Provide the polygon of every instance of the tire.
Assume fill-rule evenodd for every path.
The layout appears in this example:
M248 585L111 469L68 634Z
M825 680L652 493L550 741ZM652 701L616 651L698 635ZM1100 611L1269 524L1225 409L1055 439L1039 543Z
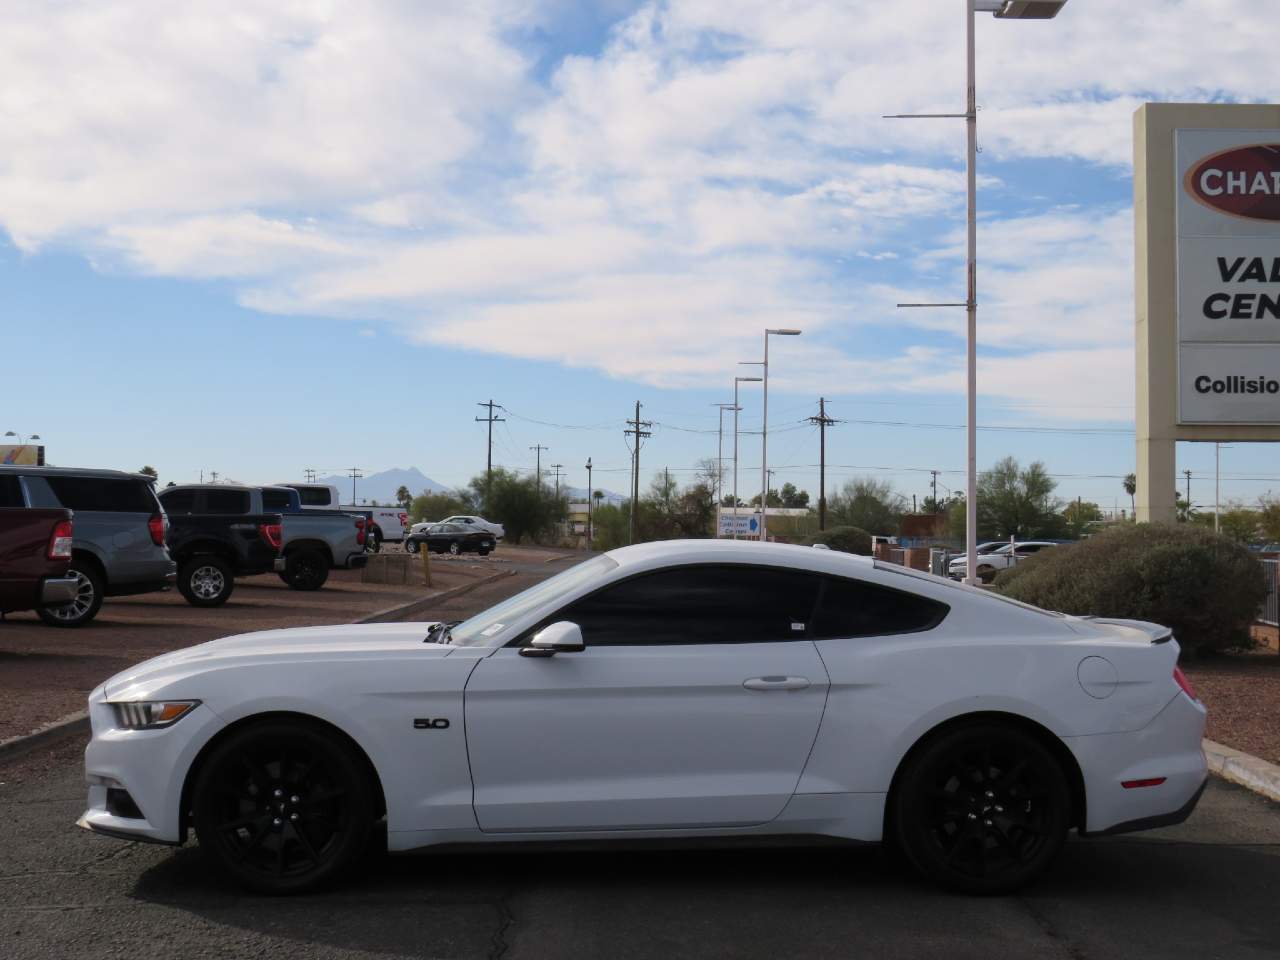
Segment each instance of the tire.
M309 549L302 549L286 557L286 568L283 578L291 589L303 591L312 591L320 589L327 580L330 570L328 560L319 550Z
M407 539L404 542L404 548L407 554L417 554L419 551L419 546L417 540Z
M193 823L202 852L221 873L243 886L258 893L281 895L310 891L338 879L364 853L375 817L373 787L364 760L342 739L311 724L282 720L254 724L231 734L203 761L192 792Z
M460 544L457 540L449 542L448 552L453 556L458 556L463 552Z
M225 604L234 590L234 577L231 565L221 558L211 554L192 558L184 562L179 569L177 584L180 592L190 605L200 607L213 607Z
M1071 822L1071 793L1067 778L1057 759L1039 740L1017 728L995 723L976 723L943 732L914 752L901 774L890 810L894 832L903 852L920 873L946 888L969 894L995 894L1017 890L1045 872L1061 850Z
M103 575L94 564L76 558L66 576L77 578L77 591L75 599L66 604L37 608L37 614L46 625L63 628L74 628L82 626L92 621L99 611L103 602L105 585Z
M478 550L479 556L483 557L487 556L490 552L488 548L482 548Z

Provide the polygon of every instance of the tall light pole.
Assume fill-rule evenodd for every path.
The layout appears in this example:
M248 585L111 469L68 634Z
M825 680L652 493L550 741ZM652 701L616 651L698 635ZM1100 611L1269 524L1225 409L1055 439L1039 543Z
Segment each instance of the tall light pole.
M592 486L592 459L589 457L585 467L588 477L587 493L588 509L587 532L587 549L591 550L592 538L593 505L594 493Z
M1069 0L964 0L966 11L966 38L967 60L966 112L962 114L942 114L892 115L892 118L912 119L965 118L967 133L967 296L965 303L898 304L899 307L967 307L967 466L966 489L966 583L974 585L977 560L977 439L976 433L977 399L976 341L977 325L977 207L976 200L977 120L975 19L978 12L990 13L999 19L1042 20L1055 18Z
M803 332L797 329L781 328L765 329L764 334L763 387L762 450L762 492L760 542L767 542L767 501L768 489L767 444L768 390L769 354L769 339L770 335L789 336L798 336Z
M739 430L739 415L741 408L739 402L739 385L743 382L761 382L762 378L758 377L735 377L734 390L734 401L733 405L734 413L733 460L733 539L738 539L738 487L737 483L739 458L738 440Z
M719 413L717 471L713 488L713 492L718 514L722 499L723 475L723 414L726 409L733 409L736 405L732 403L715 403L711 405L718 407ZM720 535L718 528L716 536Z
M38 440L42 438L37 434L33 434L25 438L20 434L13 431L8 431L3 435L6 437L16 437L19 445L24 445L29 441Z

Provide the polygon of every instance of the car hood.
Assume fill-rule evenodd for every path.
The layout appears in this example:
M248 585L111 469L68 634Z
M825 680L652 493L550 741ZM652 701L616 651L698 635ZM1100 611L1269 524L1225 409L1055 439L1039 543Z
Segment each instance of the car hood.
M447 657L456 647L423 643L432 622L383 624L356 624L271 630L242 634L210 641L162 655L135 665L110 678L102 688L107 699L131 696L131 691L140 692L174 676L238 666L317 661L349 660L355 662L403 656L411 650L414 657L432 658Z

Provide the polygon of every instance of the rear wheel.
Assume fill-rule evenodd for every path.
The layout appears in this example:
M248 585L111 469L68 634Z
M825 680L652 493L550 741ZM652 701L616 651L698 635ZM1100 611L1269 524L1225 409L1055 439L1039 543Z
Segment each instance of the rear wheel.
M307 724L279 721L246 727L219 745L203 765L193 790L193 823L202 850L222 872L249 889L268 894L297 893L316 888L338 877L365 850L375 815L372 787L362 760L344 741Z
M455 540L450 542L448 549L448 551L451 555L456 556L460 555L462 551L461 544Z
M406 539L404 543L404 548L407 553L412 554L417 554L419 551L419 546L417 541L412 539Z
M907 763L895 792L892 814L900 846L919 871L942 885L965 893L984 894L1012 891L1032 881L1046 870L1063 846L1071 818L1071 796L1066 776L1054 755L1034 737L1016 728L986 723L960 727L942 734L919 750Z
M303 591L319 590L327 580L329 573L329 565L325 556L317 550L309 549L301 549L286 557L286 568L282 578L290 588Z
M201 607L214 607L226 603L234 588L233 570L226 561L216 556L199 556L186 561L179 570L178 579L179 591L190 604Z
M102 575L92 564L76 560L66 576L76 578L76 593L74 599L65 604L37 608L37 615L48 625L67 628L79 627L93 620L102 605L105 585Z

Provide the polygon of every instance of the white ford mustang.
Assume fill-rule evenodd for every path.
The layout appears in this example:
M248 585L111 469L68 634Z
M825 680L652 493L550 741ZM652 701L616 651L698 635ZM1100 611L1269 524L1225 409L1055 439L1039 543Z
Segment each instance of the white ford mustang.
M81 825L108 836L179 844L193 828L211 862L253 890L301 891L335 878L359 855L382 818L392 852L461 842L807 835L858 841L893 840L923 873L953 888L981 893L1012 889L1045 870L1072 827L1093 835L1178 823L1191 813L1207 778L1200 742L1206 714L1177 668L1178 645L1162 626L1052 614L942 579L840 553L766 544L715 540L653 543L597 556L458 624L377 624L268 631L209 642L150 660L111 679L90 694L93 737L85 753L89 800Z

